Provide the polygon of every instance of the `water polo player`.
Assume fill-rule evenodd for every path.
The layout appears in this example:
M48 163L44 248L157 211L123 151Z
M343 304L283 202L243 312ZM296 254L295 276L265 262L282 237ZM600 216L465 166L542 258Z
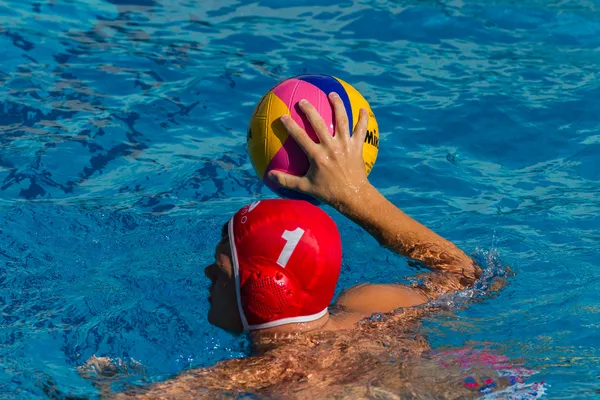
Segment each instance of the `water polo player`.
M316 143L290 118L282 117L283 124L310 159L310 169L303 178L272 171L269 176L282 187L308 194L330 205L371 233L382 245L402 255L418 261L432 270L417 286L363 284L347 289L331 304L342 263L341 238L334 222L320 207L298 200L264 200L255 202L241 209L223 227L221 240L216 248L215 262L205 268L205 274L211 280L209 322L230 332L251 332L254 357L221 362L214 367L187 371L170 380L120 394L124 396L155 397L170 396L195 398L212 390L265 393L283 386L291 391L294 382L306 386L301 395L286 393L283 397L334 397L334 385L353 379L351 395L361 397L358 381L372 370L380 357L402 360L408 355L418 355L429 349L427 342L414 333L419 317L427 313L427 307L412 308L449 291L464 289L474 284L482 271L463 251L410 217L393 205L368 182L362 156L362 148L369 118L364 108L354 131L350 136L347 114L339 97L332 93L330 100L335 111L336 133L331 136L319 114L309 102L301 102L300 107L314 128L320 143ZM396 323L379 326L375 322L357 324L374 313L388 313L400 308L406 311L392 314ZM386 338L386 347L380 346L381 335ZM327 392L317 392L322 384Z
M115 396L145 398L212 398L224 394L288 398L474 398L493 390L522 389L523 369L510 368L506 360L483 353L449 353L441 360L418 332L420 319L434 308L425 304L440 295L472 286L481 274L481 269L459 248L408 216L391 203L368 182L361 154L369 115L362 109L354 134L350 135L345 109L339 97L333 94L329 96L334 108L337 128L332 138L313 105L302 101L300 106L320 139L317 144L290 118L282 118L285 127L310 159L310 169L303 178L273 171L269 175L282 187L315 197L333 207L365 229L384 246L431 269L413 286L394 284L363 284L347 289L331 304L342 263L340 235L333 220L319 207L300 200L259 200L241 209L224 225L215 254L215 262L204 269L211 282L209 322L230 332L251 332L252 357L223 361L212 367L186 371L171 379L142 388L131 389ZM92 358L83 370L103 369L107 359ZM536 396L520 393L521 398L536 398L543 390L527 386ZM384 313L382 318L368 318L375 313ZM465 376L467 364L475 369Z

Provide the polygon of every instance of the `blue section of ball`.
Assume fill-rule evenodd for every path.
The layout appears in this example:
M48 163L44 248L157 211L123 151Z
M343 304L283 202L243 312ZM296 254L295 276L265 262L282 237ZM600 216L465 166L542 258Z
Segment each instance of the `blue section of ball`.
M332 92L336 93L341 97L348 115L349 126L351 135L354 127L352 109L350 101L345 89L339 81L333 77L326 75L315 74L311 75L305 75L299 76L296 78L312 84L328 95Z

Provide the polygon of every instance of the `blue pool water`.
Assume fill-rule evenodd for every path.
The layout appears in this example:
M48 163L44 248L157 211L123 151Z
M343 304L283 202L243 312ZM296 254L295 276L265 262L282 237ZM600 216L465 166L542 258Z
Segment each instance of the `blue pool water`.
M141 362L143 369L132 373L126 381L138 383L160 380L181 370L247 354L249 344L212 328L206 321L208 284L201 269L210 262L220 226L240 205L272 195L254 175L244 148L247 123L258 98L279 80L306 72L331 74L350 82L368 98L377 116L382 136L379 158L371 175L372 182L403 210L479 257L493 256L516 271L507 288L497 296L452 314L430 318L423 328L435 347L489 345L539 371L535 379L549 383L548 398L588 398L600 394L600 77L600 4L596 0L566 1L538 0L345 1L307 0L236 0L202 1L176 0L0 0L0 398L40 398L53 386L66 395L94 397L98 392L75 372L92 354ZM413 272L403 260L382 249L361 230L330 210L341 227L344 249L344 268L338 289L366 280L374 282L400 281Z

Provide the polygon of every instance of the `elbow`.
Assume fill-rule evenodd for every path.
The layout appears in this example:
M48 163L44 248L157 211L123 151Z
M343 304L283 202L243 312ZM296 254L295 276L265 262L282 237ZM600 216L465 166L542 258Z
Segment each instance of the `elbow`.
M482 269L475 261L471 260L468 266L463 268L460 279L461 286L465 288L470 288L474 286L476 282L482 275Z
M472 262L472 267L474 278L475 281L479 279L481 277L482 273L482 269L473 259Z

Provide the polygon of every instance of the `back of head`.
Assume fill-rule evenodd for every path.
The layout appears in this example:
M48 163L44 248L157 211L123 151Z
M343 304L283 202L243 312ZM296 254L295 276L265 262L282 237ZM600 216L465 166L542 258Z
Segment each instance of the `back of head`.
M333 298L341 267L341 239L335 223L323 210L305 201L276 199L255 202L239 210L229 222L229 231L239 312L245 330L262 329L286 324L313 321L325 315L329 304Z

